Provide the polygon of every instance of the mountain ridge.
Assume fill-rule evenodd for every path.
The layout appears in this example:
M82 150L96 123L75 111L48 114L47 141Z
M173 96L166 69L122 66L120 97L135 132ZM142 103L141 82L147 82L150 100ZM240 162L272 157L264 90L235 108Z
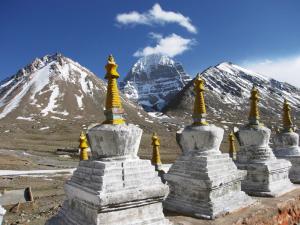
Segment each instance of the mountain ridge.
M285 97L289 101L293 111L292 115L300 115L300 89L292 85L285 82L281 82L274 79L243 68L233 63L227 62L222 62L214 66L209 67L199 74L205 81L206 92L204 93L207 106L208 114L208 119L228 130L241 123L246 123L248 113L250 92L254 84L260 92L260 100L259 104L261 113L262 120L266 120L268 125L274 127L280 126L279 122L281 118L282 104ZM191 120L191 114L194 100L193 85L193 79L177 94L170 100L170 103L163 108L162 112L175 117L180 121L185 120ZM182 120L179 115L184 115Z

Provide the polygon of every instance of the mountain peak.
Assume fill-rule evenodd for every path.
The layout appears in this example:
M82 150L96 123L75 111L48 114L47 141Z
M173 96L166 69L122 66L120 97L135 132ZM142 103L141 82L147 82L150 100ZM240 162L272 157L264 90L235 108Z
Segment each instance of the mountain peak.
M159 54L153 54L141 58L135 63L129 72L124 79L124 82L121 83L121 87L128 98L132 100L137 101L141 105L148 111L161 110L168 101L170 97L180 91L184 86L190 79L189 75L187 75L180 63L176 62L171 58L167 56Z
M156 67L159 65L174 65L175 63L173 59L165 55L159 54L150 54L152 55L148 55L141 58L134 64L131 70L133 71L131 72L139 73L144 72L148 75L151 71L152 67Z
M238 75L243 74L252 76L266 81L270 80L270 78L266 76L249 70L235 64L231 62L224 62L220 63L214 67L211 67L208 69L219 70L220 74L224 73L236 76L238 73Z

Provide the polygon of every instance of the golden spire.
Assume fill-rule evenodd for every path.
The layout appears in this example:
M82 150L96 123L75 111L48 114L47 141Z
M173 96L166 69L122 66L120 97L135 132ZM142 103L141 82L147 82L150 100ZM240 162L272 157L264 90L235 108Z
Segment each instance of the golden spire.
M229 154L231 158L235 160L236 158L236 150L234 141L235 141L234 135L233 132L230 132L229 137Z
M249 125L259 125L259 118L260 120L258 105L259 97L259 93L256 87L254 85L251 91L251 95L250 99L251 103L250 107L250 111L248 121L249 119Z
M195 100L194 102L193 121L193 125L200 125L200 126L204 125L208 125L208 123L205 118L206 116L206 107L204 97L204 92L205 88L204 86L205 82L204 81L200 76L198 73L194 81Z
M162 164L160 157L160 142L159 138L156 133L153 133L152 140L153 151L151 163L153 164L151 165L154 165L156 170L159 170Z
M88 160L88 155L87 151L88 147L89 147L87 141L88 143L86 136L83 131L82 131L80 135L80 140L79 138L80 144L79 143L80 153L80 160Z
M124 109L122 107L117 82L117 80L119 77L117 70L118 65L116 64L112 55L109 55L108 60L108 62L105 67L107 72L106 73L105 77L108 81L107 87L106 106L105 113L106 119L104 123L107 124L124 124L125 122L124 118L123 117L124 113Z
M291 109L290 105L289 104L286 99L284 99L283 110L282 118L283 124L283 130L287 132L293 132L293 124L290 113Z

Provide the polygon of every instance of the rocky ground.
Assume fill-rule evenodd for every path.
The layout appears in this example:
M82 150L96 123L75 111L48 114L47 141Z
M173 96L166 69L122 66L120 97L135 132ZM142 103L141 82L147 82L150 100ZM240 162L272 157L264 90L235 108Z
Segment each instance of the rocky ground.
M47 219L56 214L62 203L64 198L63 186L65 182L71 175L60 175L30 176L4 176L0 177L0 191L25 188L31 186L34 199L34 203L25 203L21 204L18 211L13 213L15 204L4 206L8 212L5 216L4 225L13 225L17 224L30 225L43 225ZM258 202L254 205L217 219L213 221L201 220L170 212L165 212L166 216L173 222L178 225L281 225L298 224L300 221L300 188L278 198L256 198ZM27 170L52 169L73 168L77 166L78 162L78 157L73 157L59 156L48 153L42 153L7 150L0 150L0 170Z

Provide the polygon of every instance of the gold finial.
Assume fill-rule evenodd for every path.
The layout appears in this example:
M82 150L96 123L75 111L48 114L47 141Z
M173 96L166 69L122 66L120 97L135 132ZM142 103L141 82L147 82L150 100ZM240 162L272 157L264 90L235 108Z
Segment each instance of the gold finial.
M116 64L113 56L109 54L108 61L105 67L107 72L104 78L108 80L107 89L106 103L106 107L105 111L106 121L103 122L106 124L124 124L125 120L123 116L124 114L124 110L121 103L118 87L117 82L117 80L119 77L117 70L118 65Z
M230 157L234 160L236 159L236 150L234 141L235 141L234 135L232 131L229 135L229 153Z
M162 164L160 157L160 141L158 136L157 133L153 133L152 137L152 141L153 151L152 158L151 162L153 166L154 165L156 170L160 170L162 168L160 168Z
M293 132L293 124L290 113L291 109L290 105L289 104L286 99L284 99L283 110L282 118L283 124L283 130L287 132Z
M194 104L193 119L193 125L200 125L200 126L204 125L208 125L208 123L205 118L206 116L206 107L204 97L204 92L205 88L204 86L205 82L204 81L201 77L199 73L198 73L194 81L195 100Z
M89 148L87 141L88 143L86 136L84 132L82 131L80 135L80 140L79 138L80 144L79 143L80 153L80 160L88 160L88 151L87 153L88 146Z
M111 53L108 57L108 61L105 67L106 71L106 73L105 78L107 79L111 76L113 76L115 78L119 78L119 73L118 75L117 69L118 65L116 63L112 54Z
M258 125L260 124L259 119L260 119L258 106L259 98L259 93L256 87L255 88L254 84L251 93L250 102L251 100L250 107L250 111L248 121L249 119L249 125Z

